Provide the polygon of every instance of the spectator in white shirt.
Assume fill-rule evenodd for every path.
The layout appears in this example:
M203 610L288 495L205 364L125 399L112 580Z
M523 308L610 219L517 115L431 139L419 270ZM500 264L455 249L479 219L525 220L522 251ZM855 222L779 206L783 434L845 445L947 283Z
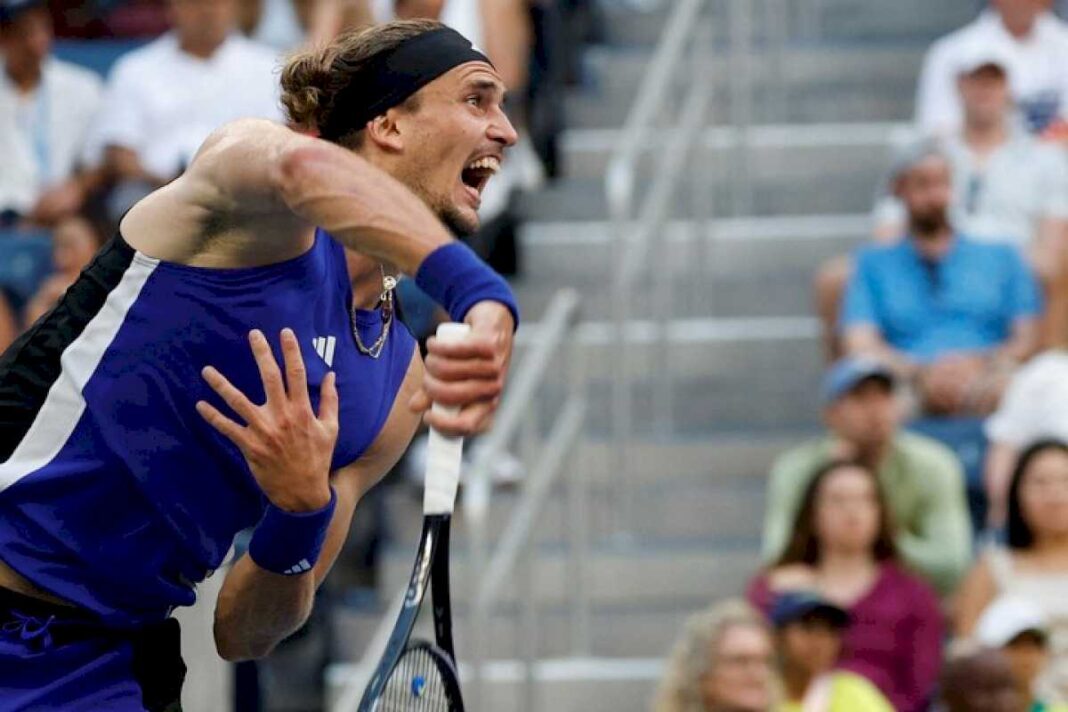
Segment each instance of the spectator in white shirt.
M276 53L235 33L237 14L236 0L167 0L173 31L120 59L110 75L101 116L93 134L90 154L102 155L111 176L120 184L108 206L114 219L145 193L177 177L184 170L200 143L218 126L241 117L260 117L281 121Z
M99 181L97 172L80 169L78 162L87 132L99 104L101 88L99 79L91 72L51 57L53 34L52 21L44 0L13 0L0 5L0 54L3 60L3 70L0 74L0 214L0 226L30 223L48 227L80 210L88 194Z
M967 54L975 45L998 48L1010 59L1009 76L1013 96L1022 119L1030 131L1041 134L1068 114L1068 25L1050 12L1048 0L991 0L991 8L982 13L977 20L937 41L927 53L920 79L917 99L916 122L923 131L933 133L948 133L960 128L963 116L956 75L962 54Z

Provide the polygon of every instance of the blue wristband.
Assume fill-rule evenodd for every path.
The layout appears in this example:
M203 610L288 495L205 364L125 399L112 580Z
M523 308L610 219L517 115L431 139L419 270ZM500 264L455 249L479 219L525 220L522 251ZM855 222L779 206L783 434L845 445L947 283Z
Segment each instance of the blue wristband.
M283 510L270 503L255 530L249 543L248 554L259 567L278 574L287 575L299 575L310 571L318 560L337 502L336 492L331 486L331 497L329 503L320 509L309 512L294 513Z
M511 312L516 328L519 323L519 309L514 295L505 280L486 264L466 245L460 242L452 242L437 248L423 260L415 276L416 284L447 311L453 321L462 322L470 308L479 302L488 300L499 302Z

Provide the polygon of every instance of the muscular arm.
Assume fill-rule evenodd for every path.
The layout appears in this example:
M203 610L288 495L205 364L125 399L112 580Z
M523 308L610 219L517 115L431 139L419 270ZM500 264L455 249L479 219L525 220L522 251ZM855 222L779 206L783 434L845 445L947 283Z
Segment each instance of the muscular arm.
M183 176L141 201L125 218L121 227L128 242L147 254L164 260L215 267L241 267L280 261L304 252L312 243L312 225L322 227L351 249L414 274L424 258L437 247L454 239L432 211L409 188L350 151L264 120L246 119L226 125L208 137Z
M418 416L405 407L408 398L418 389L423 377L422 364L417 351L413 356L409 370L383 431L365 454L355 463L335 473L331 479L337 495L337 504L320 557L312 571L305 575L284 576L262 569L246 554L239 559L226 577L216 608L214 632L219 655L231 661L259 658L269 654L278 643L301 627L310 615L316 590L331 569L347 537L356 506L363 495L395 465L409 444L418 423Z

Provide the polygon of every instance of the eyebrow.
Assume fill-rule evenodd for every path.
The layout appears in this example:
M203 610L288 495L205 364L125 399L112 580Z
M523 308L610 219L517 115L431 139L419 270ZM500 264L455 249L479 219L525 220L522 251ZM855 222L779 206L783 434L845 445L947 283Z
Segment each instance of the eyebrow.
M490 92L498 94L502 103L508 93L499 82L487 79L475 79L467 82L466 87L466 91L473 90L483 92Z

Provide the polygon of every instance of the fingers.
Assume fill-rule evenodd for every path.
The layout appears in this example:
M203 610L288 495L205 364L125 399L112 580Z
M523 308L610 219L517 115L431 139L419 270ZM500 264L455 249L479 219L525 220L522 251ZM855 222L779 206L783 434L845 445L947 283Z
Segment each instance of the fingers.
M430 410L425 413L423 419L427 425L447 436L468 436L484 432L491 427L494 413L497 405L495 401L489 401L471 405L456 413L448 413Z
M257 414L257 407L239 390L228 381L221 373L211 366L207 366L202 371L202 376L208 384L224 401L236 413L248 423L255 422Z
M290 400L296 405L310 407L310 400L308 392L306 371L297 338L291 329L287 328L282 330L280 338L285 366L286 378L286 383Z
M454 381L480 379L495 379L500 376L501 368L492 360L483 358L471 359L463 359L449 358L437 353L429 353L426 358L425 363L427 371L440 379L447 381Z
M432 336L427 342L428 353L448 359L486 359L492 361L496 359L498 355L497 339L489 336L472 334L465 337L462 341L450 342L443 342Z
M247 442L245 429L238 424L221 413L218 409L204 401L198 401L195 406L197 411L205 421L220 433L236 444L243 451Z
M273 353L263 333L258 330L252 330L249 335L249 339L252 350L263 384L268 403L279 402L285 399L285 391L278 366Z
M423 391L431 402L447 406L464 406L484 401L490 401L499 397L503 389L503 378L476 380L469 380L449 382L441 380L428 373L424 375Z
M320 398L318 419L322 423L333 428L336 432L338 424L338 417L339 399L336 384L336 376L335 372L331 371L324 378L320 387Z

